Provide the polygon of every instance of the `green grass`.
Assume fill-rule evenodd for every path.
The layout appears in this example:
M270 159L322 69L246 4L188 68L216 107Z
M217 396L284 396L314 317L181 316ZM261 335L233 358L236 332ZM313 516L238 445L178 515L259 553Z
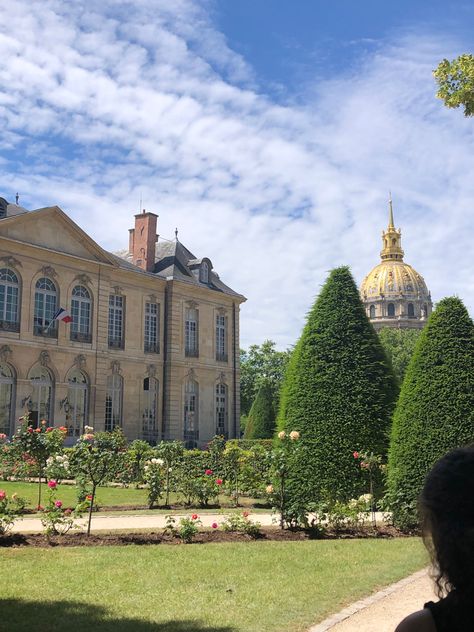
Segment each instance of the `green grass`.
M36 549L2 549L0 557L1 628L13 632L57 632L69 629L77 632L184 632L207 630L213 632L300 632L350 603L423 567L428 561L419 539L411 538L388 540L361 540L237 543L202 545L103 547Z
M137 489L133 487L126 488L110 487L99 487L97 494L98 505L102 508L113 506L147 505L147 489ZM0 489L4 490L8 495L15 493L27 500L29 509L36 508L38 496L38 484L29 482L20 482L0 481ZM57 498L61 499L66 506L77 504L76 487L73 485L60 484L57 489ZM256 503L264 501L248 498L241 498L240 503L242 506L251 507ZM218 502L223 506L229 506L230 500L227 496L221 495ZM48 494L48 488L46 484L42 484L42 504L44 504ZM179 499L177 494L171 494L170 499L171 504L176 504ZM161 499L162 504L165 499Z

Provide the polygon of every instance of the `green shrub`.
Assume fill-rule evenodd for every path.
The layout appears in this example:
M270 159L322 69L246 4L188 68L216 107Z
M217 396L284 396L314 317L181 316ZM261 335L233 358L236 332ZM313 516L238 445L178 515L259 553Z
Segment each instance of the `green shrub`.
M306 325L290 360L284 383L278 423L281 430L298 430L301 434L301 443L296 463L288 479L288 493L298 497L298 507L304 501L309 505L318 501L322 495L344 502L365 492L360 470L354 462L353 452L361 449L384 455L387 451L389 426L397 392L396 381L379 339L367 317L356 286L348 268L342 267L332 271L308 316Z
M274 391L269 383L263 382L260 387L250 410L246 424L244 439L268 439L273 437L275 430L275 418L276 416L274 406Z
M416 503L426 475L436 460L452 449L474 441L474 326L461 300L457 298L446 298L439 303L421 334L406 374L394 416L388 467L389 498L394 514L394 522L405 529L417 524Z

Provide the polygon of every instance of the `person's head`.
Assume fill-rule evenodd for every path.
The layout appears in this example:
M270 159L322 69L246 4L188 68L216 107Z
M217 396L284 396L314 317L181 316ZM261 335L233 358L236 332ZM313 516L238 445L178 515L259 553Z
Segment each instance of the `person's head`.
M455 589L460 594L474 595L474 446L453 450L438 461L427 476L419 503L422 520L424 539L431 553L436 571L436 581L439 593Z

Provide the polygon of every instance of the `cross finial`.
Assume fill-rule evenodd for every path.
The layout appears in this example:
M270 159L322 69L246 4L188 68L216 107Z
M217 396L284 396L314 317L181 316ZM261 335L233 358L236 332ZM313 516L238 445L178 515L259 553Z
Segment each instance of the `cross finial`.
M176 226L175 231L175 238L177 242L178 240L178 229Z
M15 198L15 202L17 206L19 202L19 193L17 191Z
M389 191L389 228L394 228L393 208L392 201L391 191Z

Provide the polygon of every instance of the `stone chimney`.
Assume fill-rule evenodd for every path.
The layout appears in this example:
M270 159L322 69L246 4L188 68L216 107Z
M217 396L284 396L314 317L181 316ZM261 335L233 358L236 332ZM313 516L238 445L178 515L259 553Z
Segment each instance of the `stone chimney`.
M149 272L153 271L155 262L155 245L158 239L156 232L158 215L144 210L139 214L135 215L135 227L129 230L129 251L132 256L132 262L136 265L144 270Z

